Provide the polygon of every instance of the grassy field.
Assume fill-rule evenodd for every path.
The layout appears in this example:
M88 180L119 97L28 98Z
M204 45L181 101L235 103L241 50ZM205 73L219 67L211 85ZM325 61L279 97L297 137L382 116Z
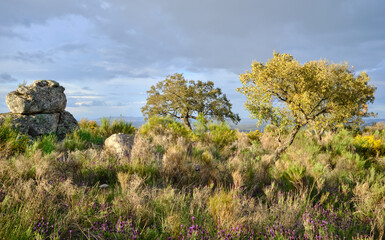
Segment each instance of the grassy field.
M11 129L7 123L0 126L0 239L383 239L385 227L385 126L380 124L358 131L342 129L333 134L325 133L321 141L316 140L309 131L303 130L279 160L273 163L269 160L277 144L273 128L266 127L263 134L257 132L244 133L231 129L225 124L198 122L193 133L183 125L168 118L153 118L137 130L127 122L102 119L100 125L93 121L81 120L79 129L60 142L53 134L33 140ZM121 159L103 149L104 140L112 134L120 132L136 135L130 156ZM101 188L102 183L109 186Z

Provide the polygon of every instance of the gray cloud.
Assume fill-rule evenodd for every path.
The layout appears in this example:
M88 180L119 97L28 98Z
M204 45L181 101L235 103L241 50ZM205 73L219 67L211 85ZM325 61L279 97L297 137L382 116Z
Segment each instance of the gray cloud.
M249 70L251 62L255 60L264 62L271 57L273 50L290 53L301 62L323 58L336 62L348 61L358 71L367 69L374 83L379 84L384 83L382 76L385 51L385 16L383 12L385 1L377 0L331 0L319 1L291 0L264 1L244 0L235 1L225 0L202 0L190 1L168 0L133 1L119 0L86 0L82 1L70 0L57 2L42 0L31 1L25 0L15 0L3 2L0 14L0 72L17 72L17 76L27 80L47 78L79 86L86 91L92 89L113 98L113 102L126 102L136 98L141 102L143 97L139 92L145 92L153 83L175 72L185 72L188 79L212 80L235 102L239 111L243 111L241 107L243 98L234 93L234 89L240 85L237 75ZM382 86L375 95L378 100L383 101ZM101 102L93 101L82 106L95 106Z
M80 3L75 1L64 1L59 4L41 0L33 3L19 0L5 4L0 22L4 24L19 24L31 27L34 24L45 24L49 19L62 17L70 14L83 16L93 23L97 33L107 37L120 45L106 48L105 58L112 62L123 61L135 67L157 63L160 67L178 63L182 58L191 65L184 67L192 71L198 71L202 68L223 68L230 69L236 73L243 72L245 67L248 67L253 59L264 61L271 56L273 48L279 51L290 51L297 54L302 61L324 57L336 61L347 60L357 64L372 64L372 61L377 61L376 56L368 57L362 54L366 48L362 44L384 39L384 32L377 28L385 23L385 17L380 9L385 9L385 3L381 1L348 1L344 0L334 1L329 0L317 2L300 0L288 1L269 1L262 3L257 1L243 0L235 2L227 0L197 1L186 2L173 0L157 1L129 2L121 0L103 1L84 1ZM385 50L378 48L378 56L383 56ZM18 5L30 10L24 13ZM365 63L358 62L363 58L367 58ZM40 14L43 8L47 14ZM297 44L304 43L306 47Z
M9 27L4 27L0 25L0 37L7 38L23 40L26 40L26 38L22 36L23 35L17 33L11 29L7 28Z
M70 14L81 15L93 23L97 32L120 44L103 49L104 59L112 63L123 61L133 67L141 67L155 64L161 67L173 64L177 65L181 61L189 71L198 71L202 68L222 68L231 69L236 73L243 72L253 59L265 60L271 56L273 49L297 53L304 60L316 59L323 57L337 61L348 60L356 62L358 58L364 57L358 45L384 38L384 33L377 28L378 24L384 22L385 17L381 17L379 9L385 9L385 4L378 1L369 1L364 4L357 1L337 1L308 2L299 0L293 1L280 1L278 8L276 2L266 2L262 4L255 1L198 1L190 2L169 0L140 3L114 0L108 3L99 0L99 5L85 1L81 5L69 1L58 6L42 0L32 7L28 22L43 24L51 18ZM56 15L36 16L33 12L39 4ZM298 46L300 41L317 52L304 50L302 46ZM20 17L12 17L15 23L26 24ZM360 50L356 52L349 50L353 48ZM340 56L347 58L342 60Z
M3 82L14 82L18 80L9 74L7 73L1 73L0 76L0 83Z
M53 53L58 51L59 52L73 53L74 52L81 52L81 53L85 52L87 48L86 45L87 44L83 44L69 43L70 44L65 44L58 47L57 48L50 51L51 52Z
M58 59L55 59L55 56L61 52L68 53L82 53L87 50L85 44L65 44L53 49L49 49L46 51L41 50L29 51L19 51L13 55L4 56L0 57L0 58L12 60L19 61L27 63L35 63L40 64L53 63Z
M50 54L46 52L39 50L37 51L18 51L15 55L1 56L0 55L0 59L11 60L18 61L26 63L34 63L39 64L52 63L55 61L54 60Z
M30 28L34 24L42 24L46 23L50 19L56 17L60 17L69 14L73 14L80 13L85 10L82 4L75 0L71 0L56 2L52 1L38 0L34 1L22 0L13 0L2 4L1 12L0 17L0 25L7 26L11 27L15 25L22 25Z
M380 11L385 8L385 4L378 1L370 1L363 3L356 1L333 1L311 2L299 0L293 1L279 1L279 8L277 2L237 1L196 1L190 2L169 0L152 2L150 7L146 4L137 4L133 7L124 1L113 1L114 6L105 11L97 12L107 21L101 21L88 17L93 21L97 21L99 30L113 40L126 46L119 50L121 58L134 65L150 64L155 63L169 65L180 59L184 59L191 64L188 69L194 71L202 68L223 68L230 69L237 73L241 72L255 59L264 61L272 55L272 50L296 52L301 61L324 57L338 62L345 60L351 61L355 64L359 63L358 59L362 59L361 43L383 39L384 35L383 31L378 31L379 23L383 23L385 18ZM116 23L125 22L124 27ZM304 49L301 43L305 44L308 49Z

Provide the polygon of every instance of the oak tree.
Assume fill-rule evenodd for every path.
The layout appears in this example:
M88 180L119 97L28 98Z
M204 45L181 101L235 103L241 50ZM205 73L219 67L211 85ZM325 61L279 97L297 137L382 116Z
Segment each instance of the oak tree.
M155 115L166 116L170 116L174 118L183 120L185 125L190 129L192 129L190 122L191 119L196 119L201 112L207 118L219 121L225 121L225 119L229 119L235 123L239 123L240 119L238 114L234 114L231 110L232 105L224 94L223 95L220 88L214 88L214 84L211 80L206 82L200 81L186 80L183 76L183 74L176 73L159 82L155 85L147 92L148 96L146 105L141 108L143 114L147 119Z
M359 120L363 117L371 115L367 110L367 104L374 101L375 86L368 84L369 78L365 71L357 75L347 63L343 64L330 63L326 60L312 61L301 64L289 54L274 53L274 57L265 63L257 62L252 62L251 71L240 75L240 80L244 86L236 90L248 97L245 106L250 112L252 117L258 119L258 123L267 122L275 126L282 131L291 129L286 141L281 141L274 153L274 160L278 159L281 153L291 145L297 133L302 127L307 126L317 131L324 131L336 126Z

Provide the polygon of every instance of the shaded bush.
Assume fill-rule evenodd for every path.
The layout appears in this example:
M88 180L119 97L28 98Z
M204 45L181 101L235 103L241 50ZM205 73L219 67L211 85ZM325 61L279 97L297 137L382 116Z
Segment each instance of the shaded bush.
M0 124L0 157L6 158L15 154L24 152L26 150L28 142L30 142L30 137L26 135L21 133L15 129L10 125L10 119L6 119L3 123Z

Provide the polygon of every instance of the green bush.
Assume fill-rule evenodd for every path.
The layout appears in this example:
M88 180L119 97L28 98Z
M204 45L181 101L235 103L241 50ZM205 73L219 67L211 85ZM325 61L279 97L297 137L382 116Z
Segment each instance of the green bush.
M122 120L117 120L111 121L111 118L102 118L100 127L95 121L83 119L79 123L79 129L70 134L68 134L64 140L65 147L71 151L78 150L82 150L90 148L94 146L99 146L103 144L105 139L113 134L118 133L133 134L136 130L134 126L130 123L125 122Z
M23 152L26 150L28 142L30 141L30 138L26 135L21 133L15 129L14 130L10 124L10 119L6 119L1 125L0 123L0 150L2 153L0 156L4 155L7 156L14 155L14 154Z
M165 117L154 116L149 119L140 129L140 133L145 136L150 136L151 134L160 135L171 135L175 138L181 137L188 138L189 138L191 132L185 125L181 123L176 121L170 117L169 116Z
M64 140L64 144L66 148L72 151L77 150L82 150L95 146L102 145L105 139L104 137L99 135L97 132L88 130L89 129L83 129L81 128L76 130L70 134L67 134L66 138Z
M51 134L45 135L40 137L36 139L30 147L30 149L34 152L39 149L42 150L43 154L49 154L55 150L56 148L57 143L58 139L56 135L52 133Z
M6 119L6 121L1 124L0 127L0 141L1 143L5 143L10 139L15 137L15 132L10 126L10 119Z
M373 156L377 156L377 157L384 154L385 152L385 144L380 140L382 139L376 139L374 135L365 136L357 135L354 139L354 145L356 148L357 152L361 153L363 155L368 157Z
M112 122L110 118L102 118L101 120L101 124L98 130L100 131L101 135L102 135L106 138L107 138L112 135L117 133L132 134L136 131L136 128L130 123L128 123L121 119L119 120L113 120Z
M231 144L237 140L236 130L232 130L227 123L224 122L216 123L206 120L203 114L199 114L199 115L195 124L196 128L194 134L194 138L197 140L207 144L214 144L215 148L221 149Z
M354 148L354 144L353 146L354 141L353 134L347 130L345 129L341 129L337 134L332 137L332 141L330 142L329 147L332 151L334 155L338 155L342 154L346 152L352 151Z
M249 133L247 133L247 136L251 142L260 142L261 136L262 138L262 133L258 130L254 130L256 131L249 131Z
M212 141L214 144L216 146L220 149L231 144L237 140L237 137L236 130L232 130L227 123L223 122L217 124L214 123L210 124L209 128Z

